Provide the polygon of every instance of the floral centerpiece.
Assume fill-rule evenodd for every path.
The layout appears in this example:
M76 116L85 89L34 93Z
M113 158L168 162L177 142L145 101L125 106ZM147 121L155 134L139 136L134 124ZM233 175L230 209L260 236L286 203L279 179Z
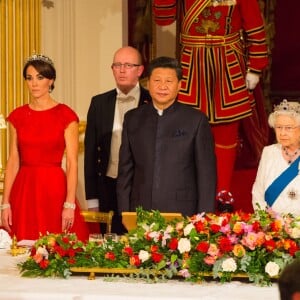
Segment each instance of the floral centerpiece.
M141 274L161 274L169 278L180 276L190 281L204 280L208 275L225 283L235 277L247 277L249 281L259 285L266 285L271 284L272 278L276 278L287 264L293 260L300 257L300 219L289 215L282 216L270 211L259 210L252 214L240 212L228 213L217 215L204 213L167 222L158 211L147 211L137 208L137 227L132 230L118 241L108 241L103 243L78 241L75 234L49 234L40 238L35 244L28 259L19 265L21 272L23 276L58 276L67 277L72 274L71 267L91 267L108 268L135 269Z

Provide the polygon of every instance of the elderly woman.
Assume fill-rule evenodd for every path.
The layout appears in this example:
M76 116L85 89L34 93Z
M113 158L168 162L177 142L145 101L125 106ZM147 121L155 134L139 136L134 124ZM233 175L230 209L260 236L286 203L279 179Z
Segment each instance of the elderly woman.
M270 115L268 120L270 127L274 128L276 136L277 143L272 145L266 146L263 150L252 192L252 203L254 209L263 209L270 207L276 212L283 214L290 213L294 215L300 215L300 176L298 175L300 166L300 103L283 100L279 105L275 106L274 110Z

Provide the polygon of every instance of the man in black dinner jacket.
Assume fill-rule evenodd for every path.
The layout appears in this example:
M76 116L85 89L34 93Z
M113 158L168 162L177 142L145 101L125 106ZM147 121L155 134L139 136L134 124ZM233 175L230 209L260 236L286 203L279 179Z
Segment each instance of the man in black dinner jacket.
M87 116L87 124L84 143L85 146L84 161L85 192L89 210L98 210L104 212L111 210L115 211L112 224L112 231L119 234L123 234L125 230L122 224L121 219L117 212L116 185L116 179L118 172L119 149L121 141L122 126L124 114L129 110L146 103L150 102L151 98L147 90L140 85L139 79L143 72L144 68L140 54L137 49L127 46L119 49L115 52L111 68L116 82L116 88L101 94L94 96L91 101ZM101 228L102 232L106 229Z

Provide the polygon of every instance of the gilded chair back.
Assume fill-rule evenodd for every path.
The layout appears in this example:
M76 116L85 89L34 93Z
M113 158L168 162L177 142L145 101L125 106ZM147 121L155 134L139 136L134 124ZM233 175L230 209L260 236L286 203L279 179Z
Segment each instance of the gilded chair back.
M101 223L106 224L106 233L111 233L112 218L114 214L114 212L113 211L105 212L100 212L83 210L82 212L81 210L81 214L84 218L85 222L90 223Z

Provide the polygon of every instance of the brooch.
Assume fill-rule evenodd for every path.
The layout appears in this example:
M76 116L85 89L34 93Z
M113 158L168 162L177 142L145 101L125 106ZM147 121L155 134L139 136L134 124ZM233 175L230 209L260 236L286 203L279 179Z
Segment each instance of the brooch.
M292 200L296 200L298 198L298 194L297 194L296 190L292 189L288 191L288 198Z

